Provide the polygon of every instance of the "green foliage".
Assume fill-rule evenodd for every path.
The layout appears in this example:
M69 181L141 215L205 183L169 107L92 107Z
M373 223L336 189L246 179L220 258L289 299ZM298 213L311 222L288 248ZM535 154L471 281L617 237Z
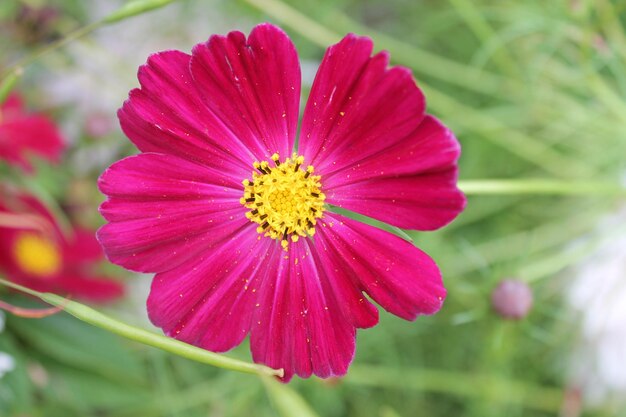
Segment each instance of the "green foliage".
M597 223L623 200L623 194L598 195L597 182L613 190L624 174L626 123L626 39L623 1L420 0L353 0L304 2L295 0L210 1L210 7L234 28L244 22L270 21L283 26L294 40L303 60L319 61L327 45L350 31L374 38L376 49L389 49L394 64L410 67L427 95L429 110L453 128L464 148L459 171L462 180L546 180L556 188L544 195L514 193L511 186L492 195L471 194L467 210L450 226L434 233L397 232L430 254L441 266L449 294L443 311L410 324L381 311L381 325L358 333L357 355L347 377L339 381L296 380L287 387L257 378L215 369L127 341L62 314L41 320L10 318L0 338L0 350L14 356L19 366L0 380L0 416L196 417L213 416L357 416L361 417L456 416L481 417L558 415L570 390L569 358L576 340L576 321L562 304L572 269L615 235L598 233ZM517 277L532 284L536 304L526 320L507 323L491 311L489 293L504 277ZM42 170L28 187L58 197L67 194L66 186L76 180L69 172L49 172ZM84 2L56 1L65 17L58 24L63 33L88 24ZM586 416L624 415L626 410L603 405L587 410ZM180 26L204 2L181 2ZM7 22L17 9L16 1L0 2L0 18ZM117 130L103 141L117 144L119 154L132 152L118 144L124 140ZM64 65L50 58L32 71L46 72L45 66ZM248 361L246 347L237 349L233 355ZM133 20L117 23L116 30L131 28ZM32 49L17 42L19 57ZM93 188L96 172L86 179ZM107 48L91 40L88 47ZM61 118L72 120L71 108ZM0 56L0 66L11 62Z

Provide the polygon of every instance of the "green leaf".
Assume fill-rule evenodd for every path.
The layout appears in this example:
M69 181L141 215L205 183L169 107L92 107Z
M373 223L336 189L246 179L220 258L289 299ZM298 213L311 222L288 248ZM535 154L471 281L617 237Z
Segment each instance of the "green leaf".
M130 384L128 382L122 383L83 371L72 369L62 365L53 365L45 367L51 375L51 382L45 392L52 402L57 401L72 407L76 411L82 411L81 415L85 415L84 412L95 408L113 410L121 407L134 406L150 401L152 395L148 388Z
M264 378L264 381L268 395L279 414L283 417L319 417L318 415L311 407L297 392L286 385L279 382L272 378Z
M45 356L55 359L59 362L117 380L131 379L137 382L144 380L141 363L119 339L111 334L79 322L64 314L59 314L40 320L34 320L11 317L8 323L11 329Z
M0 105L4 103L4 102L23 74L23 70L19 67L12 71L1 81L0 86Z
M18 347L14 339L11 334L5 331L0 336L0 352L4 352L12 356L15 362L15 368L0 378L0 415L2 416L20 413L28 413L30 408L30 404L33 397L33 388L28 375L26 359L22 351Z
M160 8L171 3L176 0L135 0L127 3L104 19L103 22L108 24L113 23Z

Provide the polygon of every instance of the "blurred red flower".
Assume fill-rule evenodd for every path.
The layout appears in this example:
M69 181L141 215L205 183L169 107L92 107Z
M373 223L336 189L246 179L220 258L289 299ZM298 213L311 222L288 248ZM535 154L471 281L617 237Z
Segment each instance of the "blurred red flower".
M109 301L122 296L124 289L121 284L108 278L95 275L94 264L103 258L103 253L95 237L94 232L83 228L73 228L70 238L64 235L54 217L39 200L32 196L24 194L0 199L0 271L5 274L9 280L35 290L45 292L52 292L97 302Z
M53 121L44 115L27 112L20 96L12 93L5 102L0 105L0 159L5 160L10 164L18 166L27 171L31 171L32 167L28 159L29 154L37 155L51 162L58 162L64 147L63 140L59 131Z

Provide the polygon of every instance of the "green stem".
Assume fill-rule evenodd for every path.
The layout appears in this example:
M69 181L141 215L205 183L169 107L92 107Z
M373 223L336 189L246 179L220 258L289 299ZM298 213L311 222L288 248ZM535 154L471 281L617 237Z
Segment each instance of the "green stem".
M476 255L468 258L454 258L445 263L446 274L458 276L472 272L485 267L485 265L493 266L506 261L519 260L521 256L530 259L534 259L547 251L558 253L559 249L568 242L580 240L598 225L596 216L590 215L590 207L584 207L579 214L565 218L559 221L550 221L533 228L519 232L508 234L472 245L467 250ZM534 268L535 263L546 264L541 257L539 262L524 263L525 274L528 267Z
M469 67L392 38L368 29L336 11L331 15L333 22L328 21L332 19L325 18L325 24L318 24L314 17L306 14L280 0L242 0L262 11L321 47L325 48L341 39L343 29L349 27L349 30L376 38L378 47L389 50L396 62L417 68L422 72L466 88L473 88L482 93L500 91L506 82L502 77ZM397 61L399 56L406 58L401 62ZM516 91L523 91L521 85Z
M490 25L479 7L471 0L448 0L460 17L467 25L484 47L494 43L494 39L500 47L494 51L492 55L494 63L499 66L502 72L519 75L520 69L507 48L503 47L504 42Z
M274 407L279 415L283 417L319 417L319 416L300 394L285 384L280 383L272 379L266 377L261 379L263 381L268 395Z
M71 42L86 35L103 26L121 21L127 18L162 7L177 0L135 0L125 4L116 11L100 20L77 29L44 47L32 54L20 60L14 64L8 67L0 85L4 85L17 75L19 77L21 68L24 68L51 52L62 47Z
M10 93L21 77L23 73L22 67L17 66L11 71L7 75L0 84L0 105L2 105L8 97ZM0 122L3 116L0 113Z
M8 80L17 68L24 68L28 66L49 53L64 46L70 42L88 34L103 25L105 21L98 21L75 30L72 32L40 49L32 54L27 56L10 66L7 71L9 73L3 78Z
M528 91L524 85L513 80L479 70L473 67L450 60L431 52L400 41L365 27L339 13L334 14L334 23L325 18L325 24L319 24L312 18L280 0L242 0L269 15L319 46L325 47L339 40L341 29L367 35L376 39L378 47L388 50L396 63L408 66L421 73L461 87L471 87L483 94L500 94L505 90L513 96L519 96ZM419 84L429 97L430 108L442 114L452 114L456 124L533 164L537 165L555 177L588 177L594 174L593 169L587 165L562 153L543 142L502 122L498 118L464 104L421 80Z
M173 354L202 363L230 370L253 374L283 377L283 369L277 370L265 366L250 363L231 358L190 345L172 338L166 337L122 322L105 315L87 306L50 293L41 293L0 278L0 284L34 296L54 306L60 307L65 311L82 321L105 330L146 345L155 347Z
M553 176L562 178L579 177L590 177L594 175L594 171L587 163L563 154L548 144L508 125L497 118L483 110L473 108L446 94L421 82L422 87L430 101L431 108L442 114L453 115L452 120L460 127L479 136L497 146L536 166L540 167L545 171Z
M578 263L594 255L602 247L613 240L619 239L626 231L626 225L617 225L606 232L597 234L591 238L585 241L577 243L576 245L565 250L559 250L555 251L545 258L537 260L518 271L519 276L527 282L534 282L545 278L552 277L569 267Z
M347 384L366 386L371 387L436 392L464 397L481 398L491 402L503 404L519 404L528 408L553 413L560 409L563 398L563 390L558 388L538 386L493 375L462 373L450 371L423 369L394 369L377 366L359 366L355 365L344 379Z
M243 0L252 6L264 12L300 33L319 46L325 48L329 45L337 42L341 39L341 35L316 22L315 20L308 17L289 5L277 0Z
M568 181L533 179L524 179L520 180L465 180L458 183L460 189L468 195L517 195L524 194L547 195L576 196L626 196L626 187L616 183L611 182L593 181L580 181L576 180Z

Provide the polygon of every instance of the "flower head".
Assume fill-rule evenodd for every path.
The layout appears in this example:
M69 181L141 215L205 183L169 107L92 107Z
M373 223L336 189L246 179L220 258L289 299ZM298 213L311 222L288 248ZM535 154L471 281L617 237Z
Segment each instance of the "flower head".
M409 320L438 311L446 294L438 268L426 254L398 236L332 212L335 205L403 228L432 231L450 222L463 208L466 200L456 186L459 145L450 131L433 117L425 114L425 100L407 68L390 67L386 51L372 56L372 40L350 34L327 50L310 93L296 147L301 77L295 46L280 29L267 23L255 27L248 38L236 31L194 46L191 56L175 50L153 54L137 73L142 88L133 90L118 113L123 131L142 153L113 164L100 178L99 187L107 197L100 210L108 222L97 234L110 260L132 270L156 273L148 301L149 318L168 335L213 351L226 351L241 343L248 333L254 361L285 370L285 378L345 374L354 354L356 329L375 326L379 314L371 299L392 313Z
M71 238L66 238L52 215L40 201L30 195L20 195L3 199L0 203L0 269L10 280L38 291L49 292L59 292L63 294L98 302L110 301L122 295L123 291L122 285L107 278L94 276L93 264L104 257L93 231L81 228L73 228Z
M0 158L27 171L33 170L28 158L32 154L42 157L52 162L58 162L64 147L63 140L55 124L46 116L26 112L20 96L14 94L9 96L7 100L0 105Z

